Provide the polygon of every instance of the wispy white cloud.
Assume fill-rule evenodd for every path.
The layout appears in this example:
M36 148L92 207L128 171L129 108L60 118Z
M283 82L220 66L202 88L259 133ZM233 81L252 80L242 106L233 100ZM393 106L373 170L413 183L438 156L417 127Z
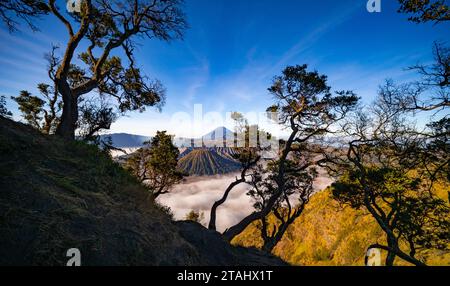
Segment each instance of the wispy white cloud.
M285 65L290 63L297 58L303 53L314 46L314 44L318 41L328 33L342 24L350 18L357 10L361 8L360 5L350 5L335 12L331 14L328 20L320 22L316 28L310 32L305 36L301 36L301 39L287 50L279 59L277 62L272 64L271 68L267 69L265 74L260 75L264 78L271 75L278 73L281 68Z
M331 15L327 21L319 22L318 27L305 35L299 36L302 38L288 49L280 56L275 57L263 56L259 58L255 56L258 51L258 46L254 46L249 49L246 54L247 64L243 66L241 70L230 75L220 76L214 79L214 85L210 90L216 99L221 99L229 107L246 107L257 111L264 111L270 100L267 89L273 76L279 73L284 66L303 56L303 62L305 59L305 54L323 37L327 34L350 18L356 10L360 8L359 5L350 5L350 6ZM320 60L316 57L311 59L311 62Z
M29 51L34 54L38 53L42 54L42 52L47 51L51 46L50 44L46 44L30 39L26 39L17 34L11 34L1 29L0 30L0 39L2 43L7 46L14 46L19 47L22 49Z
M194 60L196 64L190 66L181 68L177 71L183 78L177 81L178 85L181 82L185 83L186 88L181 92L183 92L182 97L182 104L185 108L190 109L201 94L200 93L201 88L205 86L210 78L210 64L208 59L205 55L201 55L197 52L187 43L187 49Z

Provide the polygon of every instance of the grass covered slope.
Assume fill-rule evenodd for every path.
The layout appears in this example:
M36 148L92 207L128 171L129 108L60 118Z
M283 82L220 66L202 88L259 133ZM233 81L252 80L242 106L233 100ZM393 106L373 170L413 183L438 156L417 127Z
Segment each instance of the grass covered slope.
M82 263L90 265L168 264L197 263L195 250L180 237L167 216L163 214L151 200L143 188L105 155L100 153L96 147L77 142L69 143L55 137L43 136L29 127L0 118L0 171L1 177L0 212L0 264L65 265L67 248L79 248L82 256Z
M255 250L232 247L203 228L198 228L202 242L188 241L182 234L193 227L187 223L182 225L174 224L171 219L149 196L147 191L118 165L94 146L90 146L80 142L67 142L52 136L45 136L27 126L0 117L0 265L65 265L67 260L66 253L69 248L78 248L81 252L81 265L234 265L254 262ZM268 255L259 254L262 258L258 265L283 264L283 262ZM220 260L207 255L219 246L224 256Z
M378 242L385 245L385 236L381 229L371 216L364 212L341 206L331 198L331 191L327 189L314 195L306 207L302 215L291 225L283 238L274 250L274 254L294 265L320 265L363 266L365 253L369 245ZM253 224L232 242L238 245L260 247L262 243L259 232ZM419 253L429 265L450 265L450 253L437 250ZM395 265L410 265L397 257ZM381 252L383 261L386 253Z

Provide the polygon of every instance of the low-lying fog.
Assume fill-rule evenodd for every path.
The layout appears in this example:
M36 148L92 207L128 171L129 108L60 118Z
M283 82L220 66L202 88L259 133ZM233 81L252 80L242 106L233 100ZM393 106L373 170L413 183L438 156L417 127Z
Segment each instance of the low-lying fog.
M183 220L187 214L192 210L198 211L204 213L204 218L201 223L206 226L209 221L210 209L214 202L222 197L224 191L231 182L233 182L238 174L204 177L197 177L189 178L182 184L176 185L170 193L163 195L158 199L161 204L168 206L172 209L176 220ZM231 192L226 203L219 207L217 213L217 229L222 232L227 228L237 223L243 218L253 211L253 203L246 193L249 187L248 185L242 184L234 188ZM332 184L332 179L325 176L321 176L317 179L314 187L317 192Z

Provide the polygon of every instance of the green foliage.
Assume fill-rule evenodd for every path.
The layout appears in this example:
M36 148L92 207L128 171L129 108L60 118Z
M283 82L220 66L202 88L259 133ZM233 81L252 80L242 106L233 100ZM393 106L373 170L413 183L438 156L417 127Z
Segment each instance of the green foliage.
M42 83L37 86L40 91L40 96L35 96L27 91L21 91L19 96L11 98L18 104L23 117L28 124L45 134L54 134L60 121L62 106L62 102L58 93L56 93L54 88L47 84ZM117 115L112 108L100 101L100 103L90 100L80 100L80 117L77 123L77 135L82 139L86 141L98 143L98 133L103 130L109 129L111 124L117 119Z
M43 119L44 115L44 110L45 102L40 98L36 96L33 96L30 92L23 90L18 97L12 97L13 100L16 101L19 106L19 109L22 113L24 118L28 124L41 131L44 127Z
M275 99L275 104L269 107L266 111L278 113L279 123L290 128L290 134L287 141L282 144L278 165L274 173L276 187L272 187L271 195L264 199L263 206L258 212L249 215L236 225L228 229L223 235L230 241L247 227L249 223L260 219L264 220L267 215L278 209L277 205L281 199L288 197L287 181L285 169L291 155L299 160L295 171L302 171L311 166L314 161L307 150L306 145L315 139L323 139L323 136L331 131L331 127L343 119L356 105L358 98L352 91L338 91L333 95L327 83L327 77L315 71L308 71L308 65L287 66L282 72L282 75L275 77L272 84L268 89Z
M446 163L449 159L450 149L450 118L445 117L437 121L427 125L431 130L431 134L430 139L427 143L426 149L426 153L429 160L430 169L435 170L432 175L440 179L446 179L450 182L450 164ZM440 169L439 166L444 166Z
M418 192L420 180L417 178L411 178L398 170L383 168L370 168L366 171L364 184L361 183L361 172L356 170L347 172L341 177L339 181L333 184L333 197L342 203L347 204L357 209L364 207L365 193L369 192L371 196L377 200L382 201L395 200L397 196L404 196L408 191Z
M37 86L41 96L35 96L27 91L21 91L19 96L11 98L18 103L18 105L23 117L27 123L45 134L53 134L55 131L60 121L62 106L62 102L56 88L45 83L39 83ZM58 47L54 46L51 53L47 54L46 58L49 64L49 68L48 72L51 78L55 76L55 68L60 60L54 54Z
M287 205L288 203L291 207L290 197L294 195L298 198L300 205L307 202L312 192L312 184L317 174L316 173L315 169L303 170L302 165L294 160L285 160L285 171L283 179L285 180L285 190L283 196L281 196L273 208L278 209ZM276 193L278 176L279 161L269 162L265 170L264 170L255 177L251 185L253 188L247 193L255 201L254 206L257 210L263 209L268 199Z
M60 87L59 91L65 103L75 107L79 98L94 90L104 97L110 99L117 104L118 110L122 113L136 110L143 112L148 106L155 106L159 108L164 104L165 90L161 83L157 80L151 80L137 67L134 56L137 37L154 38L166 41L181 37L187 26L184 13L179 9L183 2L179 0L157 0L155 1L82 1L81 12L70 14L76 23L69 22L61 13L53 1L48 2L50 10L68 30L69 38L65 55L72 54L74 50L83 65L76 65L72 56L64 57L58 65L58 71L53 80ZM57 134L73 140L75 131L74 127L78 119L74 112L69 112L64 109ZM85 49L79 45L82 39L89 43ZM75 24L79 26L79 33L73 33ZM116 56L111 54L119 50L123 56Z
M153 137L151 141L146 143L147 146L136 151L128 160L125 167L135 176L140 180L146 184L154 196L155 197L168 192L172 186L178 183L183 179L183 174L177 170L179 151L177 147L173 145L172 136L167 135L165 131L158 131L155 137Z
M355 105L358 99L352 91L340 91L336 92L336 96L332 96L331 89L327 84L327 76L319 74L317 71L310 72L307 65L298 65L296 66L289 66L284 69L281 76L275 77L272 85L268 90L275 98L277 103L266 110L270 112L279 112L281 122L289 124L296 123L297 127L306 133L312 133L320 135L325 134L327 125L339 119L349 110Z
M446 1L447 0L399 0L401 6L397 12L403 13L412 14L409 19L410 21L418 23L427 22L431 21L437 23L450 20L450 8Z
M204 220L204 213L199 211L191 210L190 212L186 214L184 219L186 220L195 222L200 223Z

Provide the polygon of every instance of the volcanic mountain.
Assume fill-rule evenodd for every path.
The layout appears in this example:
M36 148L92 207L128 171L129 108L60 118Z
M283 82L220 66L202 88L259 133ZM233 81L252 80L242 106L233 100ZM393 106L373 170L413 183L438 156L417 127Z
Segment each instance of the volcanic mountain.
M240 163L233 159L233 148L193 148L185 150L178 163L179 170L190 175L207 176L219 174L224 174L237 171L240 169Z
M211 140L212 141L217 141L215 140L221 141L224 139L229 140L233 140L234 138L234 132L230 130L225 127L218 127L218 128L203 136L202 137L203 140L207 141Z

